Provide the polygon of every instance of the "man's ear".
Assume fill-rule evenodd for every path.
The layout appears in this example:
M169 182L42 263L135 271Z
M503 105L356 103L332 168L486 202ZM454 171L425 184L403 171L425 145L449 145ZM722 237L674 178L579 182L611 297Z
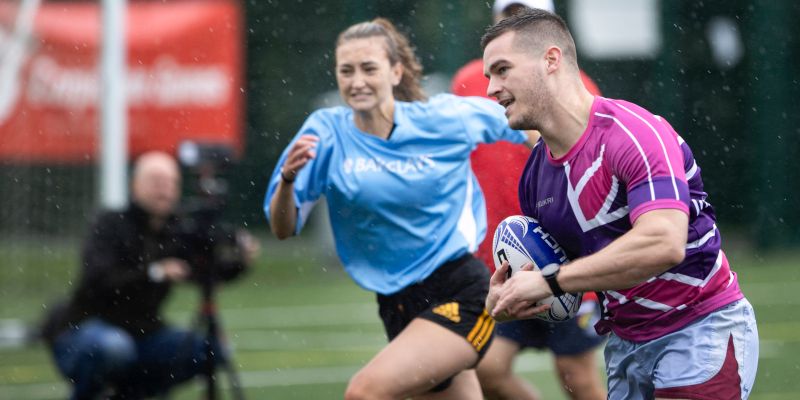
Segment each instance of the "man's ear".
M561 64L563 60L563 54L561 49L557 46L550 46L545 53L545 59L547 72L551 73L560 68Z

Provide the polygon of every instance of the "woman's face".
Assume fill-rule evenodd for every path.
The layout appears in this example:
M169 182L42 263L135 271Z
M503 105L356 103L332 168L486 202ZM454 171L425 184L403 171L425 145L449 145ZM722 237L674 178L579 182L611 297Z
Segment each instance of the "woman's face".
M402 75L402 68L400 63L390 64L385 47L385 39L381 37L364 38L347 40L336 48L336 74L339 91L344 101L354 110L364 112L373 110L393 99L393 87L400 83Z

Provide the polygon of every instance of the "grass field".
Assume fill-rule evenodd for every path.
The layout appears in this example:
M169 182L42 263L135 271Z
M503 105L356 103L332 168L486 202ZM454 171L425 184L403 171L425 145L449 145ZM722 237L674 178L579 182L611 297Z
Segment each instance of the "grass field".
M348 378L383 346L385 339L378 317L373 295L355 286L330 255L320 255L307 246L309 241L295 239L287 242L263 241L262 257L248 276L220 291L218 300L225 332L234 349L234 358L247 399L341 399ZM0 399L57 399L66 397L67 387L52 365L49 356L40 343L13 345L3 338L16 323L28 326L36 323L47 303L64 294L75 277L77 253L73 242L16 241L1 240L0 248ZM751 398L759 400L800 399L800 285L800 271L797 267L798 253L773 254L763 257L749 255L742 249L729 249L729 255L746 294L756 308L761 340L761 356L755 390ZM517 370L540 388L546 399L564 399L552 375L551 358L545 353L528 352L518 360ZM171 299L167 314L173 323L185 326L191 325L198 300L197 290L182 286ZM173 392L172 399L194 399L202 397L202 387L197 383L184 386ZM225 392L223 398L232 398Z

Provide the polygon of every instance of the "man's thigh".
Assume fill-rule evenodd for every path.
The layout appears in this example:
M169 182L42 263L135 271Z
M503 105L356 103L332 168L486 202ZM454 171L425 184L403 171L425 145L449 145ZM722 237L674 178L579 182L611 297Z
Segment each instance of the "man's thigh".
M705 399L712 392L715 399L745 399L749 396L756 374L758 359L758 334L753 309L745 298L718 310L699 321L674 334L673 343L662 352L654 372L655 397L672 398Z
M202 372L208 359L204 336L193 331L177 329L170 327L165 327L137 341L137 346L139 353L140 365L149 371L148 377L139 378L150 382L159 387L167 386L184 381ZM225 360L225 352L219 343L212 343L211 356L217 364Z
M745 398L749 395L755 376L758 354L758 336L752 309L749 303L744 299L724 307L677 331L646 343L633 343L613 336L607 345L606 354L610 399L665 398L709 399L709 393L713 393L713 399Z
M132 361L136 358L133 338L122 329L99 319L89 319L58 336L54 342L53 353L57 366L65 376L75 380L82 371L93 374L101 372L95 370L115 367L117 362ZM97 367L93 368L89 363Z

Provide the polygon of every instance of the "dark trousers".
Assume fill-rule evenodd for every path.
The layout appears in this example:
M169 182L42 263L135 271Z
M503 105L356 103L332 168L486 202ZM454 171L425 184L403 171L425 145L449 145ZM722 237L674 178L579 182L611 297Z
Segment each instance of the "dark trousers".
M135 399L163 394L176 384L187 380L204 371L206 356L204 337L193 332L166 327L143 337L133 337L123 329L95 318L83 322L75 328L63 333L56 338L52 350L56 364L61 373L74 383L71 399L92 399L103 393L108 388L113 388L115 394L124 399ZM220 345L216 342L213 346L215 357L222 357Z

